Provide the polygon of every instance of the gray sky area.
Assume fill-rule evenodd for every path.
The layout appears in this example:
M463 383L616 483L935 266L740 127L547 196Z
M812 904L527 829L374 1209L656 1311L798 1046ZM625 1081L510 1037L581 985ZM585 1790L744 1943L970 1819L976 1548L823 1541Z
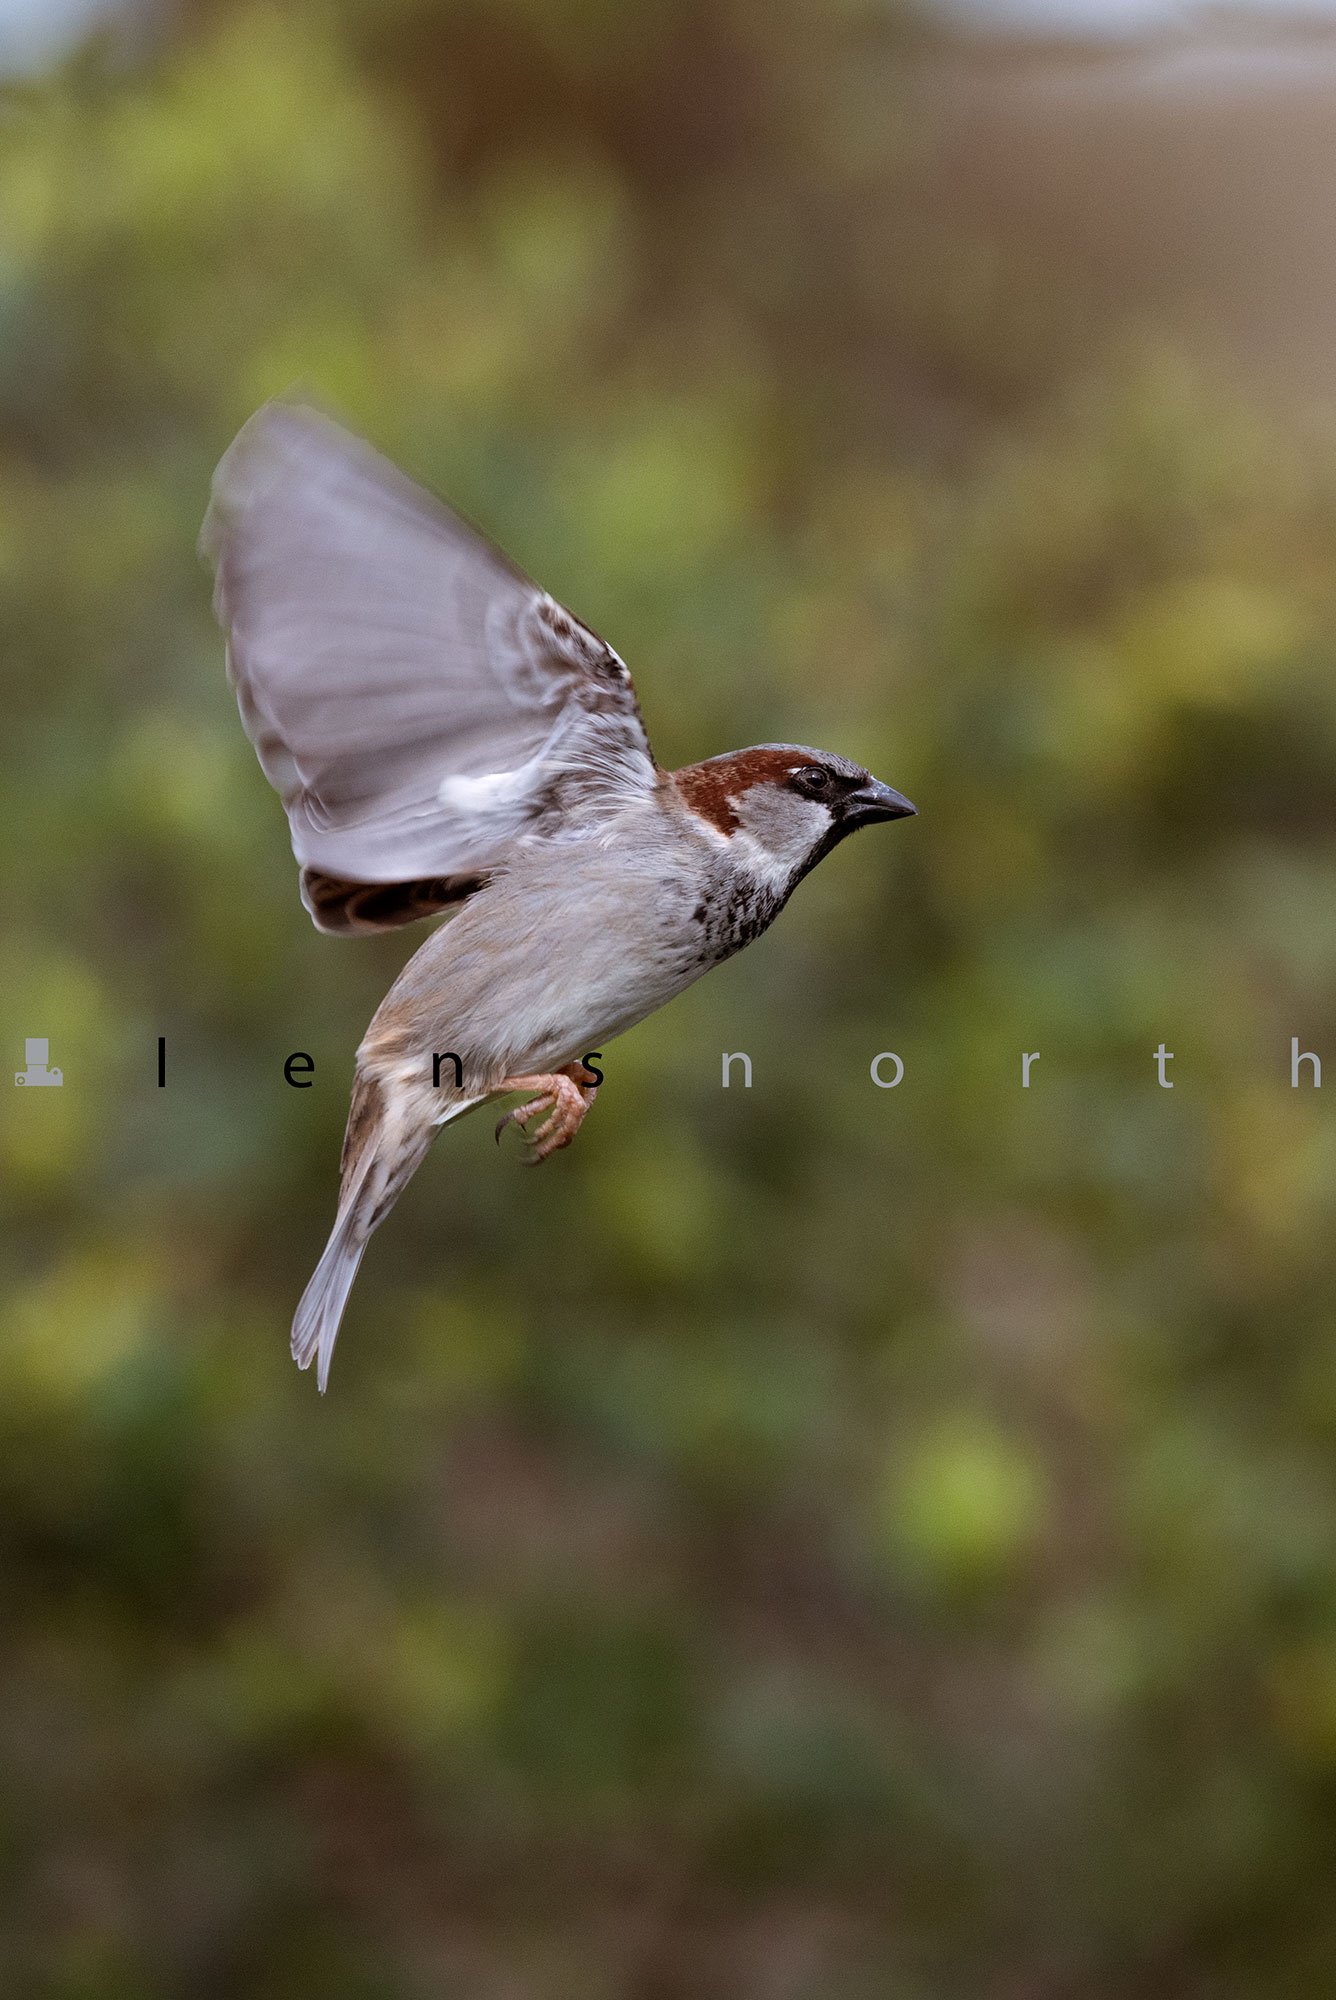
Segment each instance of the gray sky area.
M1086 34L1104 39L1184 27L1208 18L1214 9L1198 0L931 0L943 14L988 28L1032 34ZM36 71L60 55L100 18L127 11L127 0L0 0L0 69ZM1276 15L1290 19L1330 19L1336 15L1336 0L1249 0L1244 12L1254 16Z
M0 0L0 66L9 72L36 70L60 54L100 17L122 10L115 0Z
M1245 15L1256 19L1271 16L1291 22L1329 20L1336 15L1336 0L1247 0L1245 5L1212 7L1197 0L933 0L937 12L986 27L1041 34L1060 33L1115 38L1209 23L1213 15Z

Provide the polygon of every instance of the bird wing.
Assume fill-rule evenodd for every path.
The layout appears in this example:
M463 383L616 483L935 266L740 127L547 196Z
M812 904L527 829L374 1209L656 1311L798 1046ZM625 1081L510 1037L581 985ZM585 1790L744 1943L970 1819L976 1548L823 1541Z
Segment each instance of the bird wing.
M280 401L266 405L245 425L218 466L199 545L215 567L215 610L228 636L228 666L247 733L287 812L305 902L319 928L336 931L390 928L472 893L523 839L572 840L595 835L620 806L651 791L658 777L628 670L615 652L512 565L501 552L362 441L307 404Z

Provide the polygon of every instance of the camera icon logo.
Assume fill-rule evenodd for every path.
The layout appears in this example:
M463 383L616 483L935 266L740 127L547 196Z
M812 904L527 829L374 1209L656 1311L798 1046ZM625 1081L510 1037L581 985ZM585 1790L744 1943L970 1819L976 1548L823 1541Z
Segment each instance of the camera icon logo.
M14 1082L19 1086L63 1086L63 1072L58 1068L48 1067L49 1038L25 1038L26 1068L16 1073Z

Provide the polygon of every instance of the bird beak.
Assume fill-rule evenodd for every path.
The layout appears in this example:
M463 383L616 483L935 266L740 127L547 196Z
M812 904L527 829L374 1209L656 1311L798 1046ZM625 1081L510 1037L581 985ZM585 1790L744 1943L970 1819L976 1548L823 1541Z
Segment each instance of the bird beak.
M845 798L842 816L846 821L855 826L916 815L917 809L907 798L878 780L870 778L867 783Z

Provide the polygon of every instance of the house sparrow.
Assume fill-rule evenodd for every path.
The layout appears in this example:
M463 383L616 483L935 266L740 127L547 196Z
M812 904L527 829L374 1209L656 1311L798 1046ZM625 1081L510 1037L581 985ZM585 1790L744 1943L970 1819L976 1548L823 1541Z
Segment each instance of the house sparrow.
M762 744L668 773L653 758L628 670L618 655L459 518L325 415L296 402L265 405L241 430L216 471L200 547L216 568L215 604L244 726L287 811L305 906L319 929L333 935L368 934L462 905L415 953L376 1012L357 1054L334 1231L296 1311L290 1345L300 1368L316 1359L323 1393L342 1312L365 1247L445 1124L506 1092L533 1093L497 1125L519 1124L535 1164L571 1142L595 1096L598 1079L578 1058L635 1024L769 927L803 876L852 830L916 811L906 799L845 758L798 745Z

